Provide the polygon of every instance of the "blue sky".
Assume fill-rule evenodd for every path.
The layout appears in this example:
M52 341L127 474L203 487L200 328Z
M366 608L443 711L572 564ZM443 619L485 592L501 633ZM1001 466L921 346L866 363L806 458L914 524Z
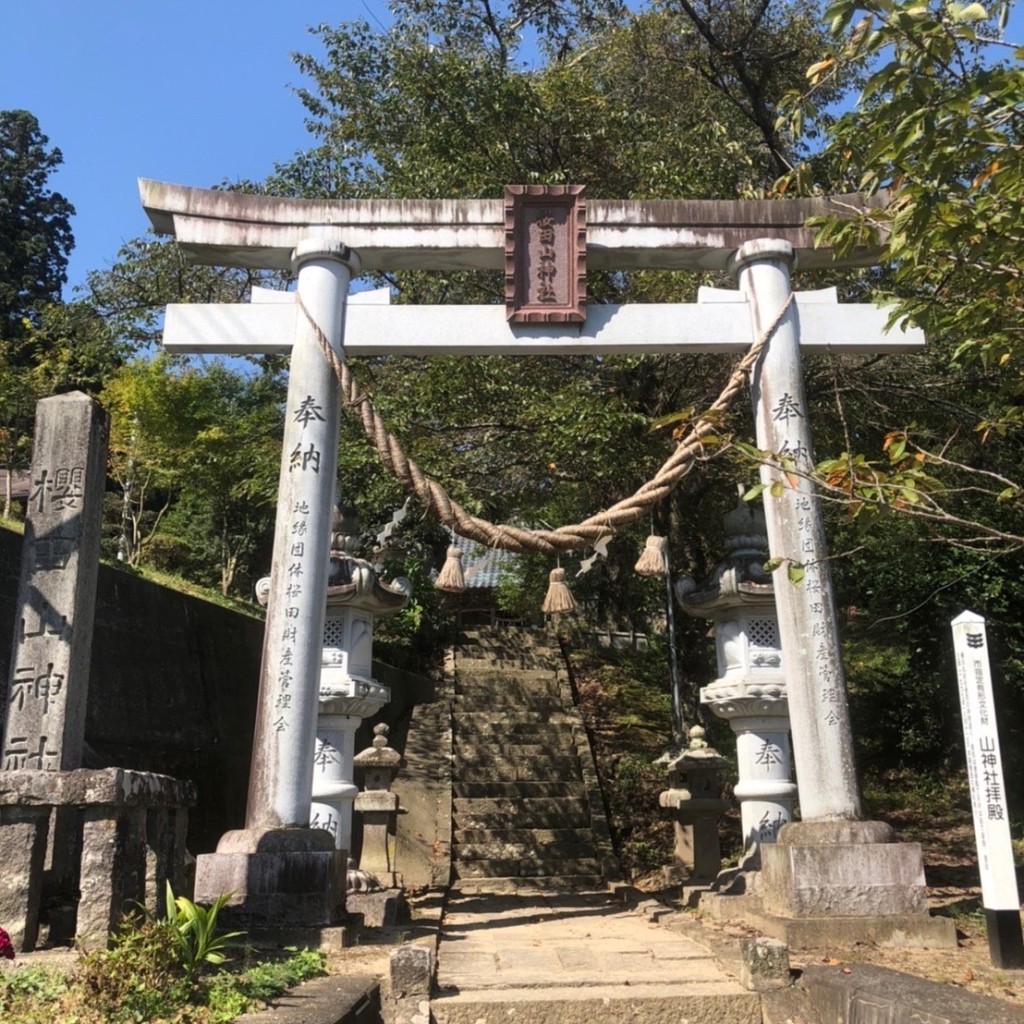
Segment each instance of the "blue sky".
M123 241L144 233L149 225L138 200L137 177L208 187L224 179L261 178L311 141L303 126L303 107L292 90L303 82L289 55L293 52L320 52L307 27L356 19L387 19L386 0L77 0L0 0L0 38L4 38L4 55L0 65L0 109L27 109L37 116L43 133L63 152L64 165L50 183L76 206L75 245L69 264L69 288L82 281L89 270L109 266Z
M311 141L303 125L304 111L293 90L303 82L289 55L294 51L319 53L319 41L308 33L309 26L365 18L384 27L388 19L386 0L121 0L0 0L0 36L5 42L0 69L0 109L25 108L36 115L51 144L60 147L66 162L50 183L77 207L73 228L77 242L69 264L68 298L89 270L109 266L123 241L144 233L149 225L137 197L138 176L207 188L225 179L261 178ZM1008 37L1021 38L1021 13L1015 10Z

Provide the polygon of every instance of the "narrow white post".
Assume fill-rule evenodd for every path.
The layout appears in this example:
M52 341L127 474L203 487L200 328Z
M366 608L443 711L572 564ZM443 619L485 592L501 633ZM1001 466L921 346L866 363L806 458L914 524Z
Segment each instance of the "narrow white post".
M976 613L965 611L951 622L957 670L965 749L982 891L991 961L998 968L1018 968L1024 965L1024 946L1009 817L993 693L985 619Z
M298 271L298 299L307 312L297 315L287 400L274 548L246 820L246 829L309 826L316 724L338 440L340 403L337 381L317 342L315 323L341 355L347 289L358 258L344 244L313 238L297 246L293 259Z
M862 815L854 763L852 733L839 647L837 623L819 498L806 475L784 475L777 467L766 465L761 468L770 555L783 561L775 576L775 594L786 674L802 819L860 819ZM758 447L791 458L799 470L808 471L814 463L800 360L799 315L795 303L791 303L756 365L751 383ZM792 293L789 274L795 257L791 245L775 239L757 239L744 244L734 256L739 285L749 303L756 338L772 325ZM781 481L782 494L769 495L768 488Z

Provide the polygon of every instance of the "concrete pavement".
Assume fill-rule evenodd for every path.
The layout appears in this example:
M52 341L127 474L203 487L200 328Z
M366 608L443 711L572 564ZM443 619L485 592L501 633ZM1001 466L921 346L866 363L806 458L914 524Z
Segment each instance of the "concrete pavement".
M486 1024L519 1020L531 1024L600 1024L633 1020L680 1023L712 1020L719 1024L761 1024L761 1000L724 971L708 947L642 917L608 892L556 893L522 890L513 894L452 893L441 927L436 988L430 1007L436 1024Z

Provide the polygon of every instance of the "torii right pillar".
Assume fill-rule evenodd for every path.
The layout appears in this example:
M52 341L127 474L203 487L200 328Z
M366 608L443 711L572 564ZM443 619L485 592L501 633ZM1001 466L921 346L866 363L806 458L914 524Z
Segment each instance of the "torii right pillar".
M776 573L775 593L789 698L794 756L802 820L782 826L775 843L762 848L761 928L795 946L870 941L880 944L956 947L953 922L928 916L922 856L918 843L896 843L890 825L863 820L835 610L819 497L808 475L813 459L800 356L799 315L796 304L789 301L794 253L789 242L759 238L743 245L734 256L734 270L751 312L755 339L782 316L752 375L752 397L759 448L792 459L801 473L785 476L775 464L761 466L770 554L782 562ZM769 497L770 486L781 481L782 494Z

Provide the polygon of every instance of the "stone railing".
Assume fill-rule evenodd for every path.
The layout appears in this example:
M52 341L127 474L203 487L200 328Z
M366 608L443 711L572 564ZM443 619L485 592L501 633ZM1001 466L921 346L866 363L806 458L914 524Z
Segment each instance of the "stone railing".
M180 894L185 888L187 810L196 800L194 785L150 772L110 768L98 770L48 771L23 769L0 771L0 925L7 930L17 950L31 951L38 942L43 878L49 843L54 870L64 850L71 851L66 868L72 892L80 892L72 935L83 945L103 945L125 911L141 907L152 913L162 913L166 881Z

